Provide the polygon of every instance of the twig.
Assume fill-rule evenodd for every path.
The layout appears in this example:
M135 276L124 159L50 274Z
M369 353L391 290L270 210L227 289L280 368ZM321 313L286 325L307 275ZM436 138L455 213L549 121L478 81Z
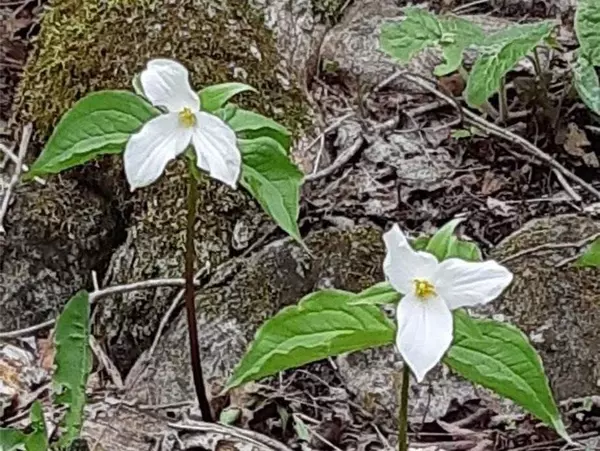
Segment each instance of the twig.
M4 144L0 143L0 149L8 158L10 160L16 165L19 161L17 156L7 147ZM46 181L37 176L33 176L33 180L42 185L46 185ZM29 167L23 162L21 166L22 168L22 172L29 172Z
M5 233L5 230L3 226L3 220L8 208L10 199L12 192L19 180L23 167L23 162L30 141L32 130L32 124L28 123L23 129L17 159L12 177L5 191L1 206L0 207L0 233Z
M525 139L518 135L502 128L484 119L467 109L461 107L464 116L466 121L481 128L488 133L504 139L508 141L521 146L526 152L544 162L561 173L567 178L575 182L599 199L600 199L600 191L570 171L549 155ZM438 90L427 81L416 75L405 73L400 75L450 103L455 103L454 99ZM565 190L569 189L565 186Z
M464 11L476 6L483 4L489 3L489 0L477 0L472 2L458 6L452 10L452 13L457 14L462 11Z
M94 291L89 294L89 299L90 303L95 302L102 298L113 295L122 294L134 291L145 289L164 287L168 286L183 287L185 282L184 279L152 279L150 280L122 285L113 286L100 290ZM0 332L0 339L14 338L27 335L52 326L56 323L56 319L52 319L39 324L18 330L6 332Z
M316 173L310 174L304 177L304 182L306 183L315 181L324 177L328 176L349 162L356 154L360 149L364 142L364 138L359 136L352 145L341 153L331 165Z
M560 249L577 248L581 248L585 246L600 237L600 233L597 233L576 242L558 243L547 243L523 250L516 253L508 256L504 258L499 261L501 263L505 263L522 257L530 254L537 253L541 251L550 250Z
M264 451L293 451L283 444L267 436L253 431L216 423L212 423L197 421L192 424L188 423L169 423L168 426L181 431L186 431L208 433L216 433L231 436L253 444L262 449L268 448Z
M552 171L555 175L569 196L576 202L581 202L582 200L581 196L571 187L563 175L555 168L553 168Z
M103 366L106 372L109 376L115 386L118 390L122 390L124 387L123 381L119 371L114 364L106 354L94 337L90 334L89 341L90 347L98 360Z

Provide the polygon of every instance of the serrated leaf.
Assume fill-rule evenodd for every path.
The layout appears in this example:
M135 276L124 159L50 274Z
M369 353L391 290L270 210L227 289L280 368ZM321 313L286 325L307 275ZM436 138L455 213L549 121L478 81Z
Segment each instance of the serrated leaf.
M67 410L62 422L65 428L59 442L61 446L67 446L78 437L83 423L83 412L86 400L85 390L92 363L91 351L89 347L90 328L89 319L90 312L89 297L87 291L80 291L69 300L57 321L55 334L56 350L55 360L56 370L53 378L53 382L58 393L55 398L55 403L67 405Z
M303 244L297 222L299 211L300 189L304 175L289 158L284 154L276 141L268 137L261 137L250 140L237 140L242 154L242 168L241 183L283 230L300 243Z
M436 45L443 34L440 23L436 16L421 8L409 7L404 9L405 17L401 22L392 22L384 24L381 29L380 42L381 49L393 57L403 62L407 62L418 53L428 47Z
M285 127L273 120L252 111L236 108L232 115L227 120L228 125L233 129L240 138L245 139L254 139L260 137L269 137L278 142L285 154L289 153L291 142L291 133Z
M575 265L579 267L589 267L600 268L600 237L594 241L586 252L582 255L579 258L576 262Z
M373 286L358 293L349 301L349 305L374 305L395 304L399 302L402 295L394 289L389 282L381 282Z
M580 54L579 54L572 67L574 85L581 99L589 109L593 111L595 114L600 115L600 82L596 70L589 60Z
M454 313L454 342L443 360L451 369L467 379L489 389L513 401L556 430L562 437L569 439L555 402L540 358L523 333L511 325L487 319L473 319L465 311L457 310Z
M580 50L585 57L595 66L600 66L600 2L597 0L579 0L577 6L575 17L575 30L580 46Z
M102 154L120 153L124 148L131 134L135 132L147 121L160 112L140 97L128 91L101 91L90 94L77 102L61 119L48 141L41 154L26 174L28 179L45 174L57 173L84 163Z
M32 406L30 415L31 417L31 424L33 432L27 436L25 441L26 451L46 451L49 449L48 444L48 436L43 412L41 404L39 401L35 401Z
M553 29L553 25L550 21L532 24L515 25L488 36L479 48L479 55L468 78L466 100L471 106L479 106L486 102L494 93L498 92L504 77L523 58L549 37Z
M442 76L447 75L457 70L462 64L464 50L473 45L479 45L484 41L485 35L482 29L474 23L456 16L448 16L439 18L441 28L443 33L439 43L442 49L445 61L434 69L435 76Z
M268 320L258 331L248 350L236 368L228 384L227 389L292 368L346 352L351 352L391 343L394 339L395 327L376 306L368 305L353 306L348 304L356 294L339 290L323 290L306 296L296 305L287 307Z
M257 92L255 88L246 84L235 82L230 82L209 86L208 86L199 91L199 95L201 104L201 109L209 112L213 112L226 105L228 101L236 95L247 91Z
M22 432L18 430L11 428L0 428L0 451L10 451L25 450L26 435Z

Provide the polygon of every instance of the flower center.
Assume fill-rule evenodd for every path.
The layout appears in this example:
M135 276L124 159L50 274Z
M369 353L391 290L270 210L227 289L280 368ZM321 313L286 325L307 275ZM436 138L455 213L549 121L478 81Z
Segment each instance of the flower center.
M414 279L415 288L415 292L418 298L424 300L429 297L436 295L436 293L434 285L428 281L423 279Z
M194 114L190 108L186 107L181 111L179 113L179 118L180 122L183 126L188 128L194 126L196 123L196 118Z

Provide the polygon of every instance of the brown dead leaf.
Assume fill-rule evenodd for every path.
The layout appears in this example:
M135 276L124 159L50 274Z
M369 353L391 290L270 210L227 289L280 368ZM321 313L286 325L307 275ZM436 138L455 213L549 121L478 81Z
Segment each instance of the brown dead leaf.
M590 153L586 153L583 157L583 160L586 165L590 167L596 168L600 167L600 162L597 156L594 152L588 152Z
M575 124L571 122L568 125L568 129L565 141L563 145L565 151L569 154L580 158L584 157L586 153L583 148L589 146L590 142L587 137L586 133Z
M55 355L55 348L52 337L45 339L38 339L39 361L40 367L50 372L53 368L53 364Z
M465 88L465 82L462 76L458 73L449 76L441 77L438 82L439 86L447 93L450 93L454 96L460 96Z
M488 196L499 191L507 184L507 180L502 176L495 173L491 171L487 171L484 176L481 191L481 195Z
M498 216L507 217L511 216L513 212L514 208L503 201L489 196L486 200L486 204L488 209Z

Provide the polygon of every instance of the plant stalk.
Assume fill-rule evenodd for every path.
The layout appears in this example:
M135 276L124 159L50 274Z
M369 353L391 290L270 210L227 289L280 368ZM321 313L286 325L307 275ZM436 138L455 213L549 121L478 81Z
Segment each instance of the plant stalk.
M194 239L194 230L196 215L196 208L198 197L198 191L197 182L193 174L189 173L187 201L187 217L186 240L185 267L185 287L184 294L187 317L188 329L191 357L192 371L196 395L203 420L207 422L214 422L213 416L207 396L203 376L198 336L195 302L194 271L195 254Z
M408 449L408 394L410 371L408 364L404 363L402 374L402 382L399 403L399 411L398 418L399 422L398 451L407 451Z
M505 123L508 118L508 105L506 85L506 81L504 77L502 77L499 92L499 111L500 115L499 119L500 123Z

